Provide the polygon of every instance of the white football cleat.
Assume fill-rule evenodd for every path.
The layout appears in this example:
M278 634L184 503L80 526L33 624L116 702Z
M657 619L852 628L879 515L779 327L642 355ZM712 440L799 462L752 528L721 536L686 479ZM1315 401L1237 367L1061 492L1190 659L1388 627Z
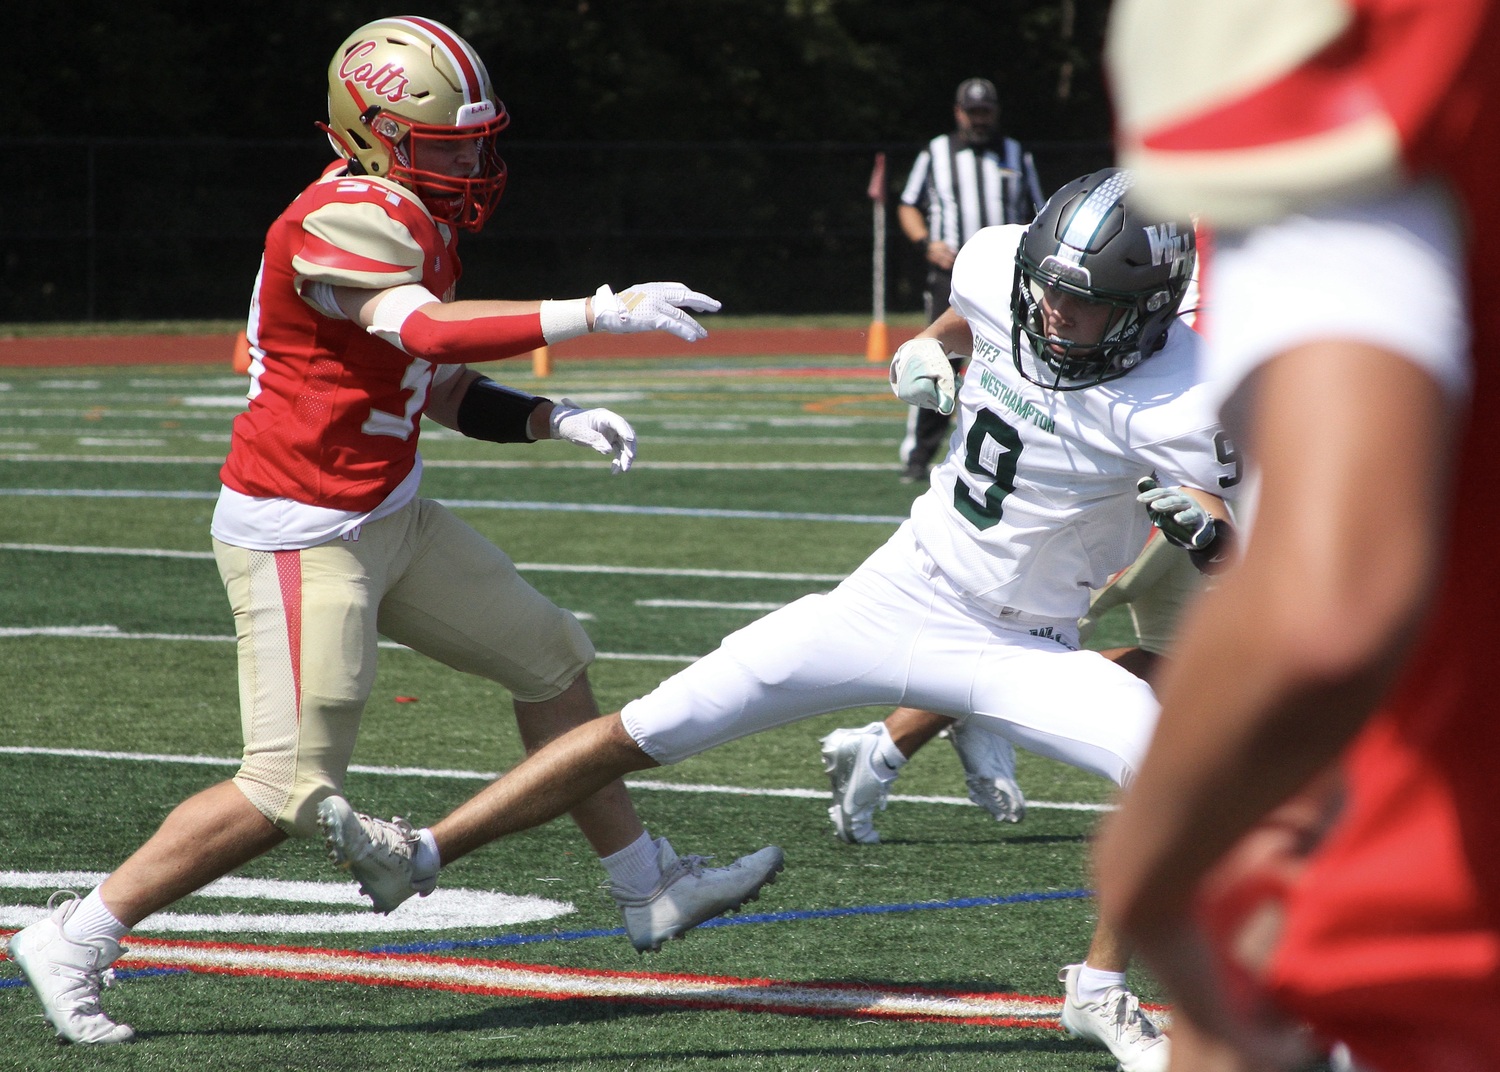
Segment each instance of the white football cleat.
M48 916L11 936L7 955L18 964L41 1003L44 1017L63 1041L84 1044L114 1044L131 1040L135 1033L129 1025L112 1021L101 1011L100 988L113 984L113 973L109 969L122 952L119 943L107 938L82 943L68 936L63 927L81 902L74 891L57 891L47 901ZM70 898L58 907L54 903L63 893Z
M357 881L360 891L372 899L376 911L388 914L415 893L426 897L436 886L436 874L417 876L414 871L413 860L419 837L405 819L396 816L389 822L355 812L347 801L338 796L330 796L318 804L317 821L324 835L329 857L340 868L349 871Z
M880 836L873 826L873 816L877 807L884 811L892 782L880 780L871 766L871 757L880 741L884 723L876 722L863 727L837 729L821 739L821 753L823 768L830 778L833 802L828 811L838 839L849 844L879 844Z
M988 811L998 822L1020 823L1026 816L1026 799L1015 778L1016 759L1014 746L1009 740L976 724L957 722L945 731L956 750L963 766L970 800Z
M686 931L757 898L764 885L773 883L785 864L782 850L773 846L743 857L724 868L705 868L706 857L695 855L679 857L665 838L656 838L661 879L647 896L630 896L612 885L609 890L623 913L626 931L637 952L657 951L665 941L682 937Z
M1080 1001L1077 994L1077 975L1084 965L1074 964L1063 967L1058 978L1064 985L1065 997L1060 1016L1062 1025L1070 1035L1096 1043L1107 1049L1118 1061L1121 1072L1166 1072L1169 1064L1170 1041L1140 1008L1138 998L1123 986L1111 987L1102 1001L1085 1003Z

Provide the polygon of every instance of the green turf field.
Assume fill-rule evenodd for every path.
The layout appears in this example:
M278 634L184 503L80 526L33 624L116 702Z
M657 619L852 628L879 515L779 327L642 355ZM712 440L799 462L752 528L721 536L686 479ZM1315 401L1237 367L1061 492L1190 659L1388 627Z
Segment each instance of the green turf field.
M838 845L827 821L818 737L884 715L871 710L818 718L638 776L642 817L683 851L714 852L721 861L771 842L785 848L787 871L736 923L703 929L644 959L620 935L602 871L573 827L560 823L488 848L444 872L458 916L439 926L416 900L385 921L361 910L315 844L288 845L243 870L244 884L176 906L175 931L142 927L141 938L323 949L368 949L575 969L579 979L628 972L623 994L554 998L427 986L293 978L272 947L248 974L127 971L105 998L106 1010L137 1027L137 1043L99 1051L57 1047L12 964L0 962L0 1069L590 1069L914 1069L1091 1072L1115 1067L1111 1058L1055 1030L819 1013L700 1008L708 991L674 1003L647 994L650 974L1056 997L1058 967L1083 956L1093 921L1084 860L1098 809L1110 796L1106 782L1024 754L1019 775L1033 805L1024 824L1004 827L965 802L957 757L938 741L905 769L875 848ZM37 907L61 879L81 890L114 865L184 796L228 775L240 741L230 621L206 535L218 468L246 384L223 369L0 370L0 905ZM615 478L596 454L560 443L508 448L471 442L429 424L423 434L426 495L457 503L465 519L508 551L538 588L580 615L602 655L590 674L603 709L616 709L772 606L831 586L888 536L918 490L898 483L895 450L906 411L862 359L562 363L545 382L520 363L492 372L521 388L617 409L641 435L637 469ZM346 790L359 809L431 821L519 757L508 697L402 649L386 650ZM505 925L461 913L483 891L499 891L563 914ZM1139 971L1132 981L1147 1001L1161 997ZM1117 619L1094 642L1119 640Z

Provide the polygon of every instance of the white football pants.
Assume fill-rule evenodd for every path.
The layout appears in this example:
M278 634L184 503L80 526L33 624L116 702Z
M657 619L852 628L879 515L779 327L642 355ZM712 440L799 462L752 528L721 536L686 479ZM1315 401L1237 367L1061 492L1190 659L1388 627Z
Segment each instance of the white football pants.
M1093 651L1078 651L1076 623L1008 612L999 616L966 600L950 585L904 526L833 592L801 598L727 637L719 648L622 710L624 726L644 752L667 765L729 741L824 713L853 707L900 704L981 724L1026 749L1125 784L1143 757L1159 708L1147 684Z

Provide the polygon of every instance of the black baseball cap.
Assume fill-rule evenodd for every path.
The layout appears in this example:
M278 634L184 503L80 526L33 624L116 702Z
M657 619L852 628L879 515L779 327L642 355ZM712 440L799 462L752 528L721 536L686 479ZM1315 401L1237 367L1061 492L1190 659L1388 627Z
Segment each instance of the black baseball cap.
M996 88L992 82L983 78L969 78L960 84L957 90L955 102L958 107L965 109L980 107L998 107L999 103Z

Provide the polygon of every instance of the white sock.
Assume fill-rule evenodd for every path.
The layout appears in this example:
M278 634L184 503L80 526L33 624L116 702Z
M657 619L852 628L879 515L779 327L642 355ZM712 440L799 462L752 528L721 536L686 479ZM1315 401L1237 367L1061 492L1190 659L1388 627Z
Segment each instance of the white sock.
M908 759L898 748L885 725L881 722L879 741L870 756L870 767L882 782L892 782Z
M636 897L642 897L651 893L661 880L658 845L648 832L643 832L634 842L613 854L601 858L601 862L609 875L612 887L621 894Z
M1078 972L1075 989L1080 1002L1085 1003L1097 1003L1104 999L1108 990L1114 987L1124 988L1126 984L1126 973L1098 970L1085 963Z
M97 887L81 900L62 928L68 938L81 942L95 941L105 938L118 942L129 933L130 928L118 920L109 910L100 896Z
M412 857L414 886L422 880L436 877L442 866L439 849L429 828L422 828L418 833L418 842Z

